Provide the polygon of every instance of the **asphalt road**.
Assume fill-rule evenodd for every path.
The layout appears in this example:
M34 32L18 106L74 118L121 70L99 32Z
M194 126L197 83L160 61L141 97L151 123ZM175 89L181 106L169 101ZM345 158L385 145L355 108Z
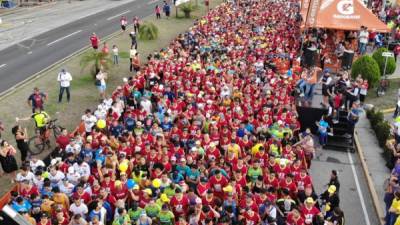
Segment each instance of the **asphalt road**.
M379 219L374 207L365 176L363 172L359 158L358 153L351 153L334 151L323 149L322 150L318 150L315 158L312 163L311 169L311 173L315 190L319 194L326 190L327 188L326 184L328 183L330 174L333 169L338 171L339 180L341 184L339 196L340 196L340 208L344 211L346 224L353 225L375 225L380 224Z
M0 94L13 86L54 63L70 55L84 47L90 44L89 37L94 32L101 38L111 34L121 29L119 21L121 15L125 15L130 21L134 15L143 18L153 13L155 5L161 3L161 0L153 0L149 1L141 0L137 0L118 7L95 14L52 30L20 43L9 47L0 52Z

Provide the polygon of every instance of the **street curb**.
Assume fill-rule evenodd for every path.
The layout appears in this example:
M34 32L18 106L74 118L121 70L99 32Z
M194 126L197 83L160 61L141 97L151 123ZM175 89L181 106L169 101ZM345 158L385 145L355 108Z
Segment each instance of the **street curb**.
M40 74L44 73L52 69L60 64L64 63L72 58L81 54L88 49L92 46L88 45L87 45L82 48L67 56L57 61L43 69L38 72L35 73L26 79L19 82L8 89L0 93L0 101L2 100L13 93L17 90L17 87L20 88L25 86L31 82L42 77ZM104 37L105 42L106 41L124 32L120 30Z
M385 114L389 113L393 113L395 110L395 108L390 108L381 110L380 111Z
M381 206L381 202L380 202L373 182L371 177L371 173L369 171L364 154L364 152L361 146L359 141L357 132L355 132L354 136L355 144L359 154L358 154L360 159L363 171L367 180L367 184L370 192L375 210L378 215L381 225L384 225L385 223L383 219L384 217L385 219L384 213Z

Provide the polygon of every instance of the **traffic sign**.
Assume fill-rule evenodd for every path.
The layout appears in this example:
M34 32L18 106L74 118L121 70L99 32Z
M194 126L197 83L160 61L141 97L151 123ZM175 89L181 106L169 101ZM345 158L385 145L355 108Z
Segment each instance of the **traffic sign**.
M394 57L394 54L391 52L383 52L382 55L384 57Z

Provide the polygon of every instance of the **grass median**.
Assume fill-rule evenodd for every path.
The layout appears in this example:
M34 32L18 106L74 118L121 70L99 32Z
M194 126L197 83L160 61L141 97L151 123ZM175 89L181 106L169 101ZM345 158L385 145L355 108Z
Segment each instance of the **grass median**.
M31 115L31 110L27 103L27 97L31 94L34 87L37 87L48 94L49 98L45 105L45 110L51 117L59 119L58 123L70 131L74 129L78 124L85 109L89 108L94 109L98 103L99 95L89 71L90 66L86 69L82 70L80 66L80 60L83 54L91 50L86 50L80 54L69 59L65 62L57 65L40 75L40 78L36 79L21 87L17 87L17 90L0 100L0 110L1 114L0 119L4 124L6 130L3 134L3 138L8 141L16 147L13 135L11 133L11 128L16 124L15 117L25 117ZM193 24L195 20L206 14L206 9L204 5L199 5L196 11L192 12L191 18L175 18L175 9L172 10L172 17L168 19L164 17L158 21L153 14L143 20L154 23L158 27L159 35L157 40L138 42L138 50L144 63L149 54L167 46L178 34L187 31ZM118 66L114 66L108 71L109 77L107 84L107 94L109 95L117 86L122 84L122 77L128 77L133 74L129 70L129 51L130 45L129 30L124 33L119 34L106 41L110 49L114 44L118 46L120 53L120 62ZM71 85L71 103L66 103L66 95L64 94L64 103L58 103L58 97L59 85L57 81L57 75L62 68L65 68L72 74L73 78ZM7 192L13 185L4 177L0 177L0 196ZM34 134L34 126L33 121L19 122L23 127L27 127L30 135ZM211 1L210 7L214 7L221 3L222 0ZM47 150L37 157L45 157L51 150ZM20 159L18 150L16 160ZM183 12L179 12L181 17Z
M388 88L384 96L378 97L377 98L376 91L376 87L373 88L368 91L368 93L367 97L365 101L367 104L371 104L375 106L378 110L383 110L395 107L397 102L398 91L400 87L400 79L395 78L397 79L390 79L389 81L390 83Z

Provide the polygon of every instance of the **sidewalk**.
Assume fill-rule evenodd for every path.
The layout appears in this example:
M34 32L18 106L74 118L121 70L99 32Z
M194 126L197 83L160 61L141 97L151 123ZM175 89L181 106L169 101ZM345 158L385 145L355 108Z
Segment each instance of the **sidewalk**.
M385 179L387 179L390 172L385 165L385 160L381 155L383 151L381 147L379 146L378 141L374 132L372 129L368 119L366 117L365 113L363 113L360 118L356 126L356 130L362 151L358 152L363 155L375 188L382 210L382 212L385 212L384 203L383 199L385 191L384 186Z
M117 1L107 0L90 0L80 1L74 0L70 3L66 0L65 0L40 6L28 8L22 8L14 11L3 16L0 14L2 20L2 24L0 24L0 51L14 44L16 44L22 41L30 39L40 34L80 19L106 10L111 9L130 2L135 1L136 0L121 0ZM32 39L33 44L39 40ZM133 15L128 15L130 20Z

